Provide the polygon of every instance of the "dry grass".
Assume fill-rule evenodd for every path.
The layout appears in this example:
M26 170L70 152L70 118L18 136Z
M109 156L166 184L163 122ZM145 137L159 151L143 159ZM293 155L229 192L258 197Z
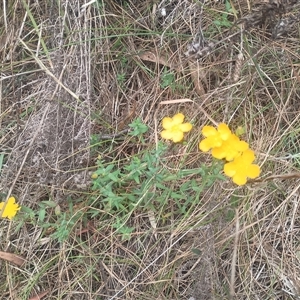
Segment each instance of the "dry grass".
M22 213L13 221L1 220L0 250L20 255L25 258L25 264L19 267L0 258L0 299L28 299L44 294L44 299L200 299L300 299L300 282L299 149L300 108L299 37L299 1L283 1L285 9L279 4L252 4L254 12L250 12L249 1L229 1L234 9L226 16L233 26L229 28L214 24L227 12L224 3L209 1L202 7L199 1L186 0L138 1L96 1L84 4L74 0L52 1L13 1L3 1L1 13L1 91L0 132L1 152L4 162L1 172L0 185L2 197L13 194L24 207L39 212L41 201L50 200L71 217L68 237L61 243L51 235L57 228L44 228ZM184 214L180 214L171 199L167 199L162 209L156 214L138 209L131 214L128 224L135 228L130 239L124 240L112 227L113 216L107 217L97 203L98 196L90 188L90 176L95 167L95 159L100 154L108 162L122 164L134 154L149 150L156 142L161 118L181 111L200 128L204 124L226 122L233 128L245 126L245 138L256 152L262 171L261 178L243 187L236 187L229 180L216 183L195 196L195 204ZM195 129L189 136L187 145L170 146L165 167L176 170L198 168L202 163L211 164L208 155L198 152L197 145L200 135ZM128 125L139 116L150 128L146 141L148 149L134 143L126 136L116 141L102 142L101 136L113 136L128 129ZM45 224L58 220L54 208L47 208ZM97 217L84 216L90 207L99 212ZM90 140L97 135L100 141L96 147L91 147ZM183 181L168 188L177 190ZM289 24L283 29L280 19ZM177 99L189 99L193 101L171 101Z

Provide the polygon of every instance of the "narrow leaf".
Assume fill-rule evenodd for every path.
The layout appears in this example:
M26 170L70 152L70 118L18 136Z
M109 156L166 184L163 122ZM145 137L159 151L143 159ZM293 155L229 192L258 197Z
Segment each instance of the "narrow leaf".
M25 259L20 256L17 255L12 253L0 251L0 259L2 259L13 263L19 266L21 266L25 263Z

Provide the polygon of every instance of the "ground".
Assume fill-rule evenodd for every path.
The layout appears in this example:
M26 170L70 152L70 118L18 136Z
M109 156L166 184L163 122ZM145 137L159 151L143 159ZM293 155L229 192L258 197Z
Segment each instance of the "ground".
M200 300L211 299L300 299L300 249L299 182L300 75L299 70L300 2L296 0L235 1L174 0L140 1L13 0L1 2L1 31L0 184L1 202L13 196L20 208L12 219L0 218L0 299L94 299ZM209 152L203 153L199 148L203 125L215 126L224 123L254 150L261 175L238 187L223 171L224 160L214 160ZM179 144L161 138L162 119L180 113L194 126Z

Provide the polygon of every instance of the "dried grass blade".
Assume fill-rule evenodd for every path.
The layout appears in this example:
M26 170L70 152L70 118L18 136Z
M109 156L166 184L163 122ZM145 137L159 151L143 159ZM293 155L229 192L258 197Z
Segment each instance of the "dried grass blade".
M16 265L20 266L20 267L25 263L25 259L20 256L17 255L12 253L0 251L0 259L6 260L6 261L14 263Z
M27 300L40 300L41 299L49 293L49 291L45 291L41 293L40 294L30 298L30 299Z

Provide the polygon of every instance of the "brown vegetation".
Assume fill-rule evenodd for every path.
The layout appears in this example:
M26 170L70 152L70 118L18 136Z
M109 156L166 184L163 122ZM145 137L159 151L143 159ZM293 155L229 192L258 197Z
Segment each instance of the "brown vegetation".
M0 180L0 191L3 198L12 193L21 205L38 212L40 202L50 200L64 212L70 212L67 199L74 204L72 213L86 212L98 198L90 188L97 155L102 155L106 161L122 162L137 153L148 150L128 139L129 124L139 116L150 129L145 140L150 147L157 143L160 119L181 111L197 128L190 134L186 145L170 146L166 168L199 168L202 163L211 164L209 157L198 150L199 130L204 124L227 122L232 129L242 126L246 128L245 138L257 154L262 171L261 178L241 188L233 185L230 180L217 182L195 197L197 204L185 216L175 211L172 201L166 202L165 210L156 215L151 211L134 211L128 221L135 229L130 238L125 240L113 230L109 218L76 219L67 239L60 243L51 236L55 228L44 228L22 214L12 221L1 220L0 251L26 261L20 267L0 257L0 299L7 299L58 299L169 299L239 299L300 299L300 257L299 172L300 84L299 63L300 1L226 1L227 6L221 1L165 0L157 1L81 1L73 0L51 1L34 1L12 0L2 2L0 39L1 69L0 145L3 162ZM44 223L54 219L61 212L49 207ZM94 136L98 138L97 151L92 147L91 140ZM180 184L169 189L176 190Z

